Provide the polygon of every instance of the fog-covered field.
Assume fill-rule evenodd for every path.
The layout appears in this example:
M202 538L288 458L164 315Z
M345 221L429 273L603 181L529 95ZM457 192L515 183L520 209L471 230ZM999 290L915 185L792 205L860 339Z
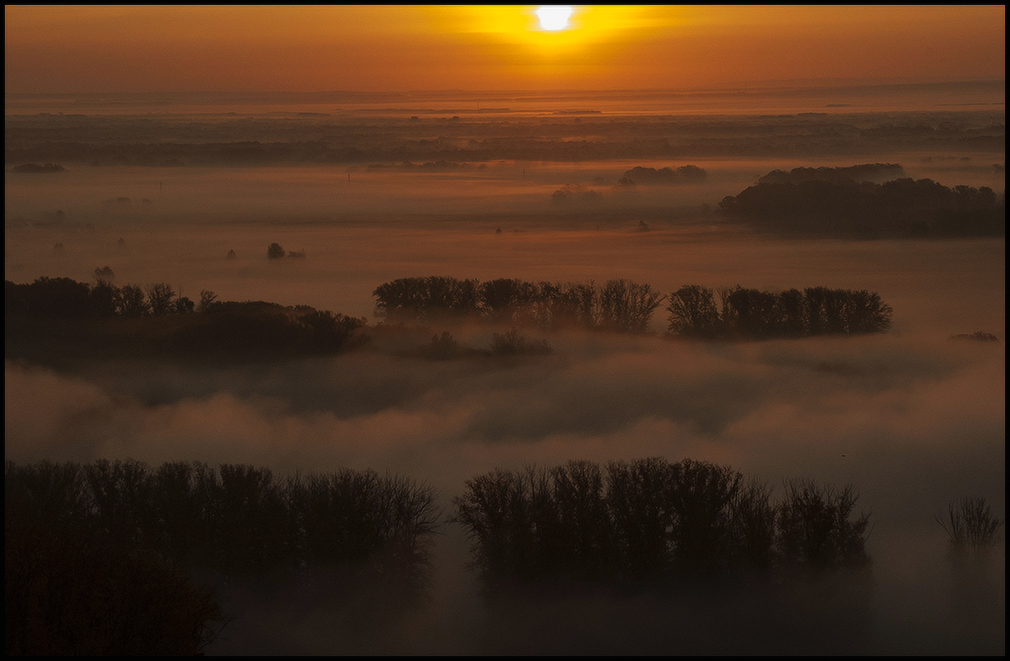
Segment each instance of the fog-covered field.
M464 136L477 114L411 134L409 117L435 123L441 105L393 111L333 111L333 124L295 108L258 114L239 106L238 119L181 114L127 115L139 137L115 131L124 114L81 112L88 122L7 112L7 166L5 174L5 279L24 284L44 275L94 282L96 267L111 267L116 285L167 282L192 299L211 289L220 299L305 304L377 322L372 290L395 278L435 275L576 283L626 278L667 294L685 284L777 290L821 286L875 291L894 309L892 331L880 335L753 342L690 342L665 339L666 313L661 305L648 336L569 332L534 335L551 343L551 355L507 361L462 358L442 362L401 355L389 336L353 351L319 358L223 366L117 360L60 367L5 360L5 459L19 462L128 457L152 463L180 460L258 464L282 474L348 467L404 475L434 486L446 514L467 480L490 469L661 456L673 461L688 457L730 466L779 490L785 480L802 478L855 487L873 526L867 545L874 566L869 628L858 651L869 653L1002 653L1005 649L1005 564L1002 544L976 574L959 573L947 556L947 537L935 519L955 497L983 496L1001 519L1005 516L1005 240L1001 238L859 240L759 232L717 213L718 203L774 169L898 162L911 178L1005 190L1003 167L1003 109L932 107L927 111L838 108L818 118L835 133L795 132L808 116L748 114L670 119L651 108L578 117L613 131L578 138L623 146L612 155L574 161L537 158L466 159L466 145L502 134L573 140L571 121L554 131L555 115L498 113ZM394 623L359 629L345 613L327 615L297 601L236 606L237 617L209 653L337 653L349 651L436 653L618 651L633 637L658 641L635 650L663 652L674 608L589 602L567 605L564 614L498 614L479 596L462 529L447 522L436 545L429 604ZM452 167L420 167L440 156L393 157L335 162L212 163L208 123L242 124L218 142L322 140L419 146L424 140L451 142L461 148ZM80 140L62 152L95 154L94 145L115 145L127 161L158 142L204 146L187 152L206 162L168 166L59 159L56 142ZM705 181L667 186L620 186L630 168L690 166L706 169ZM493 328L462 324L421 331L419 338L447 329L468 346L487 347ZM665 138L679 155L629 154L629 143ZM13 174L11 166L28 161L61 163L64 173ZM637 610L622 634L600 639L602 622ZM267 260L268 244L306 253L305 259ZM999 343L954 342L950 334L994 333ZM909 128L904 137L872 142L880 126ZM713 126L708 145L683 146L701 126ZM172 136L145 135L137 123L146 117ZM566 185L576 192L568 203L556 204L552 195ZM308 121L295 138L276 137L283 127ZM714 153L739 136L742 154ZM40 158L11 160L14 148L36 151ZM823 141L859 124L844 143Z

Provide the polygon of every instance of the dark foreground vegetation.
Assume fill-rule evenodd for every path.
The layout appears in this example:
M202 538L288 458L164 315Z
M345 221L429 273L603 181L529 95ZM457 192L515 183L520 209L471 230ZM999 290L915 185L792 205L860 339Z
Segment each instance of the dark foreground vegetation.
M769 489L748 481L731 468L687 459L674 463L658 457L629 463L613 462L604 467L591 462L572 462L556 468L490 472L468 481L465 494L454 500L455 520L465 527L473 543L474 564L490 589L543 583L602 583L635 587L676 586L686 581L732 575L766 575L785 569L813 572L863 568L870 562L863 546L868 532L868 515L853 515L857 496L851 487L837 490L807 482L789 482L779 503L771 502Z
M871 238L878 236L1005 236L1005 197L984 186L979 188L961 185L949 188L929 179L898 178L881 183L873 183L879 176L900 167L895 165L868 164L843 168L796 168L789 173L773 171L737 195L725 197L718 207L727 216L743 220L762 228L784 231L853 235Z
M5 650L6 654L93 655L198 654L207 649L236 617L234 635L256 637L256 610L293 623L309 613L354 625L341 644L364 653L377 649L376 637L395 635L409 613L425 599L430 578L432 538L440 526L434 491L413 481L352 470L277 478L266 468L181 462L150 466L136 460L5 465ZM564 651L586 653L794 653L863 651L872 631L870 559L865 549L870 515L856 512L857 494L850 485L839 490L810 481L786 481L780 494L728 467L701 461L650 458L599 464L580 460L551 468L498 470L474 477L453 501L452 521L462 526L472 544L471 566L478 571L493 621L477 649L503 653ZM939 518L955 552L983 552L999 542L1002 525L982 498L952 502L947 518Z
M138 461L98 461L88 464L42 462L23 466L5 463L5 546L6 654L194 654L213 640L225 620L212 588L224 580L269 580L282 584L303 577L317 587L325 583L335 599L353 599L356 589L379 582L396 586L395 593L405 604L421 596L425 587L430 538L438 523L431 490L409 480L350 470L276 480L269 470L245 465L221 465L217 470L201 463L168 463L154 469Z

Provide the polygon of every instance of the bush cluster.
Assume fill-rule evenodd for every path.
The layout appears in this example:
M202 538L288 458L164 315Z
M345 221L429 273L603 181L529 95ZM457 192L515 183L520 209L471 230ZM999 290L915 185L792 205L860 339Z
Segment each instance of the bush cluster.
M737 287L720 291L717 306L714 290L696 285L685 285L669 296L669 333L676 336L695 338L766 338L801 337L828 334L859 334L885 332L891 326L892 308L883 302L879 294L862 290L847 290L816 287L773 292Z
M576 327L624 332L644 332L655 310L665 297L648 286L624 280L611 280L601 286L592 283L537 283L505 278L486 281L437 276L398 279L381 285L374 290L373 295L376 299L375 315L394 321L436 320L449 318L486 320L491 322L535 326L545 329Z
M529 584L546 581L581 581L635 584L715 575L731 571L767 572L782 567L821 570L864 566L869 562L864 548L869 516L852 517L857 497L850 486L840 491L806 482L788 483L782 502L772 504L767 488L744 481L743 476L730 468L688 459L674 463L658 457L629 463L613 462L604 467L583 460L550 469L497 470L467 481L465 494L454 499L454 520L464 526L473 543L474 563L490 588L503 584Z

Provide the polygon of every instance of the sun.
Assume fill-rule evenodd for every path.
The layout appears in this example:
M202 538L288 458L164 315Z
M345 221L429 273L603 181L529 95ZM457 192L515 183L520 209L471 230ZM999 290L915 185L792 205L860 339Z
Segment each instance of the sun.
M540 21L540 25L543 30L552 31L558 31L566 29L569 25L568 21L572 13L572 6L563 6L550 5L537 8L536 13Z

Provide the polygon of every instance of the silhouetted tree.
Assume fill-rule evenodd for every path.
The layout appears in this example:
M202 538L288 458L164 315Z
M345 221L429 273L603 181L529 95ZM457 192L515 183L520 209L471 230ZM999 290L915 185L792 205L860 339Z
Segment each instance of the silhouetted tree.
M479 312L478 281L474 279L463 280L450 277L433 276L425 278L405 278L381 285L372 292L377 299L375 310L375 315L392 319L425 319L442 316L474 316Z
M120 290L105 280L99 279L95 286L92 287L90 293L91 297L93 314L100 318L108 318L114 316L117 311L117 299Z
M180 296L172 302L172 308L175 313L180 314L185 314L194 312L195 308L195 302L184 296Z
M151 307L146 298L144 292L139 286L128 284L119 289L119 296L117 302L117 308L120 315L128 317L138 317L146 314L150 311Z
M687 337L712 337L718 333L720 328L720 315L715 303L713 290L695 285L686 285L670 295L669 299L670 303L667 309L670 313L669 320L669 332L675 335Z
M602 288L599 295L599 318L595 326L604 329L625 332L645 333L653 313L665 297L658 292L653 292L648 284L643 285L623 280L610 280Z
M785 499L779 508L777 525L779 530L778 543L783 557L789 562L817 569L823 569L834 566L857 566L866 564L869 560L865 550L865 540L868 532L869 518L865 513L853 521L851 517L858 497L853 488L849 485L839 491L828 487L822 487L808 481L794 481L786 484Z
M147 286L146 291L150 307L151 313L155 315L164 315L175 311L175 307L173 303L176 293L172 286L167 283L158 283Z
M279 259L285 257L286 253L281 245L277 243L272 243L268 246L267 253L267 257L270 259Z
M198 312L205 312L209 310L216 300L217 296L212 290L201 290L200 301L197 308Z

